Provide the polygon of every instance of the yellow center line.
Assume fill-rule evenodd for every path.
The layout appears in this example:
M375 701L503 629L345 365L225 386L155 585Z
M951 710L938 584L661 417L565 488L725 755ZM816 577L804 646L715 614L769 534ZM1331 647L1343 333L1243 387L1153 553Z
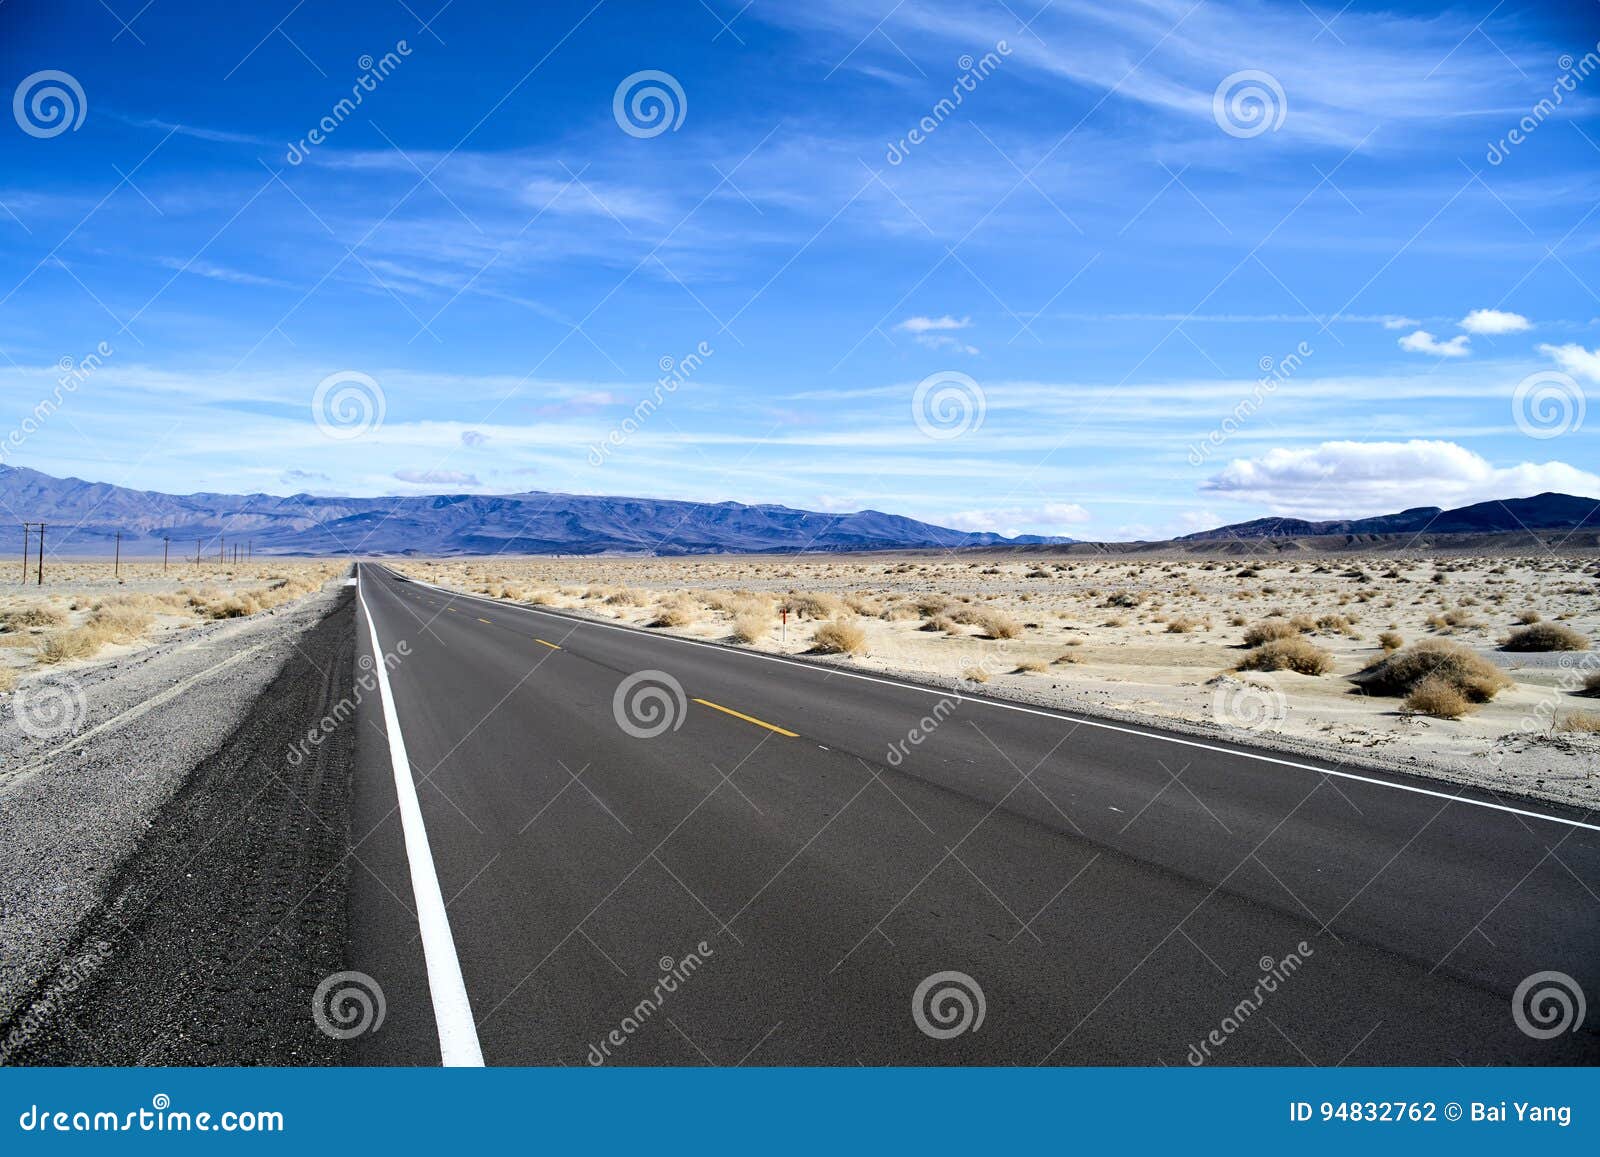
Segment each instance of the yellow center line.
M542 639L536 638L533 641L549 648L558 650L562 648L558 645L554 644Z
M480 617L477 621L487 624L492 625L492 621Z
M777 726L732 709L701 698L696 698L692 701L784 736L793 738L798 737L798 733Z

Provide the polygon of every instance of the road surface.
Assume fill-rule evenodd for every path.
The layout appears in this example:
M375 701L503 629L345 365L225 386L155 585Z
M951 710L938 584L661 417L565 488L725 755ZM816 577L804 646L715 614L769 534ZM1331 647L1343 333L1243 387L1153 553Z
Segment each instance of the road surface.
M619 1064L1566 1064L1600 1062L1599 1009L1577 1030L1543 1040L1520 1029L1513 994L1534 973L1561 972L1600 1001L1600 832L1596 817L1329 762L1319 766L1233 745L989 701L443 591L363 563L357 605L357 670L384 671L386 688L360 705L353 802L349 965L381 985L387 1009L382 1027L351 1042L358 1063Z

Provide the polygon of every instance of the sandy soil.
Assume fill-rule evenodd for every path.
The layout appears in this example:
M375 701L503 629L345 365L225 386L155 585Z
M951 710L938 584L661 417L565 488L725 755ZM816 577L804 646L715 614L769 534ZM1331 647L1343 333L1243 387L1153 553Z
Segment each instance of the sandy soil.
M807 653L834 634L857 651L835 657L855 667L953 683L964 679L989 694L1126 718L1133 717L1361 764L1399 768L1518 795L1600 808L1600 734L1600 701L1585 694L1585 677L1600 671L1600 651L1508 652L1499 643L1528 616L1576 630L1587 648L1600 638L1600 568L1591 557L1361 557L1262 562L1232 559L1031 559L893 555L880 557L516 558L399 562L396 569L441 585L774 652ZM1503 670L1514 683L1456 720L1405 710L1402 698L1366 694L1347 678L1386 655L1378 636L1388 631L1410 644L1440 637L1469 648ZM1265 619L1294 621L1300 637L1329 656L1326 673L1237 671L1248 627Z

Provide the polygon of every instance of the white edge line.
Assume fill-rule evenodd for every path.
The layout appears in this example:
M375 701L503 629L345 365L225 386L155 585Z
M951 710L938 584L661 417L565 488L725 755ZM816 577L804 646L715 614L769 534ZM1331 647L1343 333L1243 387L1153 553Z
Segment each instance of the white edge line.
M853 671L838 667L824 667L751 650L722 646L677 636L641 632L637 628L555 613L525 604L489 599L388 571L399 578L450 595L543 615L573 624L628 632L657 640L669 641L782 664L814 672L823 671L846 677L942 697L954 696L958 701L1039 716L1140 737L1422 795L1600 833L1600 825L1369 776L1292 761L1247 750L1217 745L1079 716L990 699L963 696L956 692Z
M373 665L378 682L418 920L443 1065L447 1067L484 1067L483 1057L417 795L376 628L358 579L357 594L373 644Z

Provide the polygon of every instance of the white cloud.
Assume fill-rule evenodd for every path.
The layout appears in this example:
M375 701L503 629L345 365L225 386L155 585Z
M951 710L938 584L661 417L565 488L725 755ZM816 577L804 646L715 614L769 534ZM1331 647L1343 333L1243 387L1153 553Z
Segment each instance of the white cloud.
M1527 497L1547 490L1600 498L1600 476L1562 462L1526 463L1501 468L1455 442L1415 439L1404 442L1325 442L1313 448L1277 449L1255 458L1235 460L1201 486L1203 490L1264 504L1273 513L1315 518L1368 516L1424 505L1452 507L1498 498Z
M1458 323L1461 328L1473 334L1486 335L1501 335L1525 331L1532 327L1527 318L1519 314L1492 309L1477 309L1472 311Z
M477 430L469 429L461 432L460 439L462 445L469 448L477 448L486 444L489 440L489 436Z
M1388 316L1383 319L1381 323L1386 330L1397 330L1413 328L1419 324L1418 320L1403 316Z
M910 317L897 324L896 329L915 334L922 334L934 331L944 331L965 329L971 326L970 318L964 317L958 320L948 314L937 318L918 316Z
M395 472L393 476L400 481L413 484L428 485L463 486L480 486L480 482L473 474L454 470L426 470L402 469Z
M1441 343L1433 334L1423 330L1418 330L1399 339L1399 345L1402 350L1442 357L1464 357L1470 354L1470 338L1465 335L1459 335Z
M1585 378L1592 382L1600 383L1600 349L1590 350L1575 343L1560 345L1541 344L1538 348L1540 352L1552 357L1564 372Z
M953 514L942 520L943 524L955 529L980 532L985 531L1011 536L1028 533L1039 534L1060 534L1064 527L1089 521L1093 518L1084 507L1075 503L1048 503L1036 508L1011 508L964 511Z

